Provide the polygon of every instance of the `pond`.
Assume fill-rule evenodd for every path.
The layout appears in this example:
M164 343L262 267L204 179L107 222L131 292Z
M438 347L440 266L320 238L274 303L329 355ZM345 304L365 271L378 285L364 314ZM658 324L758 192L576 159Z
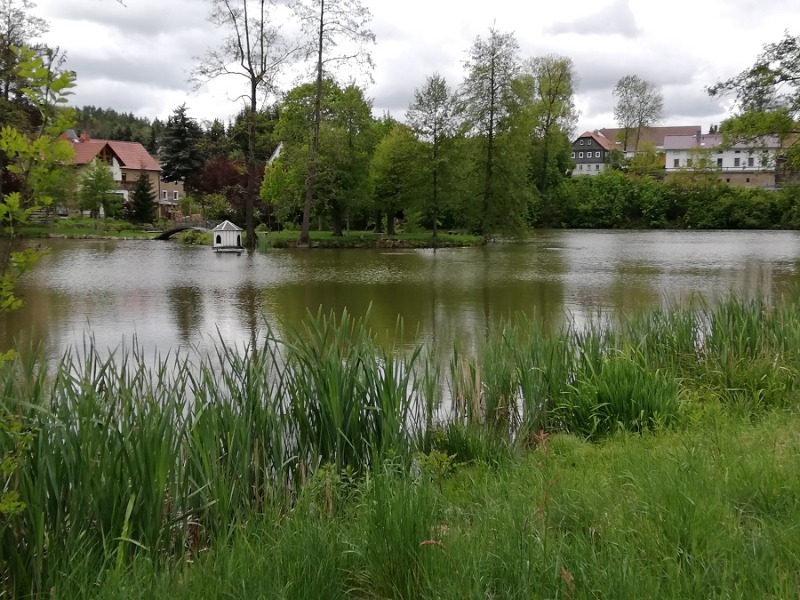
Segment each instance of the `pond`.
M420 250L275 250L262 254L216 254L208 247L183 246L176 242L73 240L47 240L52 251L19 285L26 306L0 318L0 348L40 345L50 359L92 337L101 349L134 342L147 351L164 354L181 349L207 350L220 338L231 344L245 344L270 327L279 332L298 325L308 312L344 310L361 317L369 310L371 325L379 332L394 332L398 315L404 322L403 344L422 340L446 343L456 336L473 336L505 317L521 312L555 323L585 319L601 310L631 310L683 300L697 293L712 302L729 291L777 293L800 281L800 232L585 231L537 231L527 242L458 249Z

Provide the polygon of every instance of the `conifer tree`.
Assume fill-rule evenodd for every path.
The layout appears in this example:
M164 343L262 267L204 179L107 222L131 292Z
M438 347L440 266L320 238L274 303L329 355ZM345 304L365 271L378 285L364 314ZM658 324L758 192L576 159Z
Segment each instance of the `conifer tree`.
M131 200L129 210L129 218L132 222L139 223L152 223L155 217L155 200L150 179L146 174L142 173L138 177L133 191L131 195Z

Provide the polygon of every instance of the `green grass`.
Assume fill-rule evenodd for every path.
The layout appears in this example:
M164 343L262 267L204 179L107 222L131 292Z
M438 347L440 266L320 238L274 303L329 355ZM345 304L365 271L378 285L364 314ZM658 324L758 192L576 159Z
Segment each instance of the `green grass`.
M83 217L72 217L64 219L55 219L51 226L37 225L30 225L21 230L20 235L31 238L61 237L78 238L108 238L113 239L120 238L127 239L131 238L144 239L152 238L153 234L146 231L144 227L138 226L122 220L108 219L95 219Z
M96 597L299 597L351 598L580 597L623 598L796 597L800 502L798 382L800 378L800 291L769 303L762 297L731 296L717 305L690 304L552 332L530 318L504 322L474 349L458 343L445 355L421 345L401 352L381 344L362 318L318 313L280 340L268 334L258 347L234 348L219 341L215 357L193 362L182 356L146 357L134 346L109 355L91 343L67 353L55 366L28 356L1 365L0 490L17 494L21 512L0 509L0 590L12 596Z
M310 238L312 247L328 248L413 248L456 247L482 245L486 242L484 238L459 232L451 234L447 231L439 231L437 236L433 238L431 230L411 233L383 234L377 234L371 231L352 231L342 236L337 237L330 231L310 231ZM263 250L271 248L284 248L295 247L300 232L284 230L279 232L259 233L259 247Z

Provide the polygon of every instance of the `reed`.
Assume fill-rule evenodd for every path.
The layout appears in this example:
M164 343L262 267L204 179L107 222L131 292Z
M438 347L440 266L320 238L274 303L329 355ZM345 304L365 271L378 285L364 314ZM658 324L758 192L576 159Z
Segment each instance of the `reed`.
M280 339L269 330L258 345L231 347L220 338L214 356L192 361L179 355L147 357L134 343L109 353L89 341L50 365L27 354L0 366L2 498L16 498L15 509L0 509L0 591L19 596L41 594L75 580L91 587L123 575L132 563L160 572L183 560L197 560L211 549L225 547L257 521L277 522L301 510L304 496L316 488L329 518L342 518L359 509L362 537L348 543L367 549L325 564L331 577L364 592L412 597L423 592L448 559L435 532L445 517L436 508L435 489L402 480L422 464L484 464L503 471L532 449L547 446L547 436L561 432L591 440L674 429L688 403L750 418L778 409L794 410L799 392L800 292L777 300L731 296L717 305L680 306L617 320L596 321L551 332L533 319L518 318L503 323L473 348L457 340L448 355L422 345L400 350L382 344L362 319L319 312ZM734 492L749 511L773 505L781 491L762 483L758 495L748 496L744 486ZM528 539L495 554L523 552L534 560L553 561L554 545L537 551ZM519 566L512 563L474 564L465 556L463 565L492 570L488 580L499 581ZM679 544L691 554L704 541L656 531L665 544ZM325 521L323 547L341 550L343 532ZM389 547L379 545L379 532L394 536L403 553L391 564ZM397 506L389 523L371 507ZM459 579L459 593L471 595L475 581ZM661 490L679 512L692 508ZM301 529L297 539L317 539L311 529ZM551 530L536 525L531 535L550 536ZM432 541L421 550L411 542L425 536ZM287 533L268 530L269 545ZM281 561L299 555L301 546L294 546ZM504 595L502 585L479 592ZM583 551L595 550L590 539L581 541ZM559 582L556 566L549 585ZM434 456L420 462L418 452ZM563 496L564 507L576 499Z

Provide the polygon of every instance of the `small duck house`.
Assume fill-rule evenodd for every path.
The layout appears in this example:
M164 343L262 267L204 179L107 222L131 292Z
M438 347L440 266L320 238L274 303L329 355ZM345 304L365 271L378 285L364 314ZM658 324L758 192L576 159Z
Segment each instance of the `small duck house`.
M213 250L217 252L222 251L235 251L239 252L243 249L242 242L242 229L230 221L226 220L212 230L213 240Z

